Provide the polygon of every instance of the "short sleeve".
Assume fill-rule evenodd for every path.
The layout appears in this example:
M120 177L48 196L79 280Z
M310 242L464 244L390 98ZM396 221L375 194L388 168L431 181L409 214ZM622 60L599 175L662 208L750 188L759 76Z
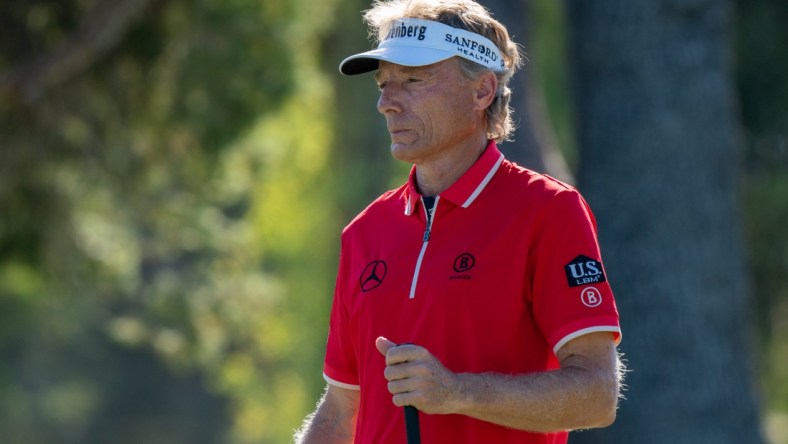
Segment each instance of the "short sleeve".
M347 250L343 247L341 252L329 324L329 328L323 372L324 379L330 384L343 388L356 390L360 389L355 348L352 334L350 330L347 299L350 291L346 277L349 265Z
M617 344L621 337L618 313L613 294L604 269L597 237L595 219L587 203L575 189L567 189L559 192L542 207L536 223L532 245L529 256L527 273L530 277L533 308L535 320L554 353L572 339L593 332L612 332Z

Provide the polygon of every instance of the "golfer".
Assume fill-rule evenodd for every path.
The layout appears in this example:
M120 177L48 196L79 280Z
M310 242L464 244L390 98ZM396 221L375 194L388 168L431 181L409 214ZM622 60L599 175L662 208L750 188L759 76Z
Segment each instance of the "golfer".
M485 8L470 0L376 0L364 17L379 42L376 49L349 57L339 64L343 75L371 73L381 93L376 107L386 120L394 158L413 165L407 183L380 196L355 218L342 232L340 262L334 295L324 367L327 391L295 436L298 443L406 444L404 405L418 408L421 439L426 443L566 443L569 430L609 426L614 421L620 389L620 367L616 346L621 336L617 310L603 267L593 214L577 189L507 161L496 146L512 133L509 81L521 62L515 42Z

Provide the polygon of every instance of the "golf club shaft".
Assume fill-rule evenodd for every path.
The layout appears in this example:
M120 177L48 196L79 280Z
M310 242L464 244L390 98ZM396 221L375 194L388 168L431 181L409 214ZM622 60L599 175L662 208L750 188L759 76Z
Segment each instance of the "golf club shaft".
M407 443L410 444L421 444L419 420L419 412L414 406L404 406L404 412L406 429Z
M420 434L419 415L418 409L412 406L404 406L404 413L406 430L407 444L421 444ZM412 345L412 343L402 343L397 346L408 345Z

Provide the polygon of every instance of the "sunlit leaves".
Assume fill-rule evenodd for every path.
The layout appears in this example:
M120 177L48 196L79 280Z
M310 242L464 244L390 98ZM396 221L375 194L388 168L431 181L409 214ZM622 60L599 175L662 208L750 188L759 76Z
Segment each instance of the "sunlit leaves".
M46 93L33 107L20 109L18 102L1 101L4 175L0 178L0 203L7 210L0 225L0 293L0 345L13 344L0 352L15 353L20 369L36 364L28 382L0 392L0 406L26 399L0 426L33 443L79 437L97 429L103 406L125 397L122 387L110 382L116 377L135 382L143 376L135 367L122 365L150 353L162 366L147 376L169 369L162 382L198 372L215 397L227 399L235 419L224 425L228 442L283 442L302 415L308 398L303 373L317 380L320 355L297 322L322 319L329 295L335 249L330 241L340 228L332 216L327 167L332 136L328 122L332 95L317 68L316 40L327 27L332 2L320 2L321 18L310 5L286 1L181 1L153 2L119 45L82 73ZM12 3L15 13L0 20L30 39L3 40L3 64L13 61L7 54L44 55L77 28L80 17L100 3L88 1L68 10L44 0L32 4ZM178 412L157 422L140 419L130 437L149 442L174 442L161 430L178 430ZM98 355L110 353L119 361L82 369ZM101 378L79 376L81 372L110 372ZM153 402L166 403L166 391L159 389ZM42 384L41 396L27 393L34 384ZM54 428L35 426L45 415ZM75 343L86 356L70 357ZM3 383L17 376L0 372Z

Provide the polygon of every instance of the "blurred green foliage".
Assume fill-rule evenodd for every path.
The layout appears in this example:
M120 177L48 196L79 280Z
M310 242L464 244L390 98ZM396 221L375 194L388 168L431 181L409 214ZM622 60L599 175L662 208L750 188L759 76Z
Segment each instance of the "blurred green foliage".
M563 2L544 0L531 0L532 26L532 42L527 42L526 54L527 60L522 75L535 75L544 91L548 118L555 131L558 147L562 152L570 169L577 171L577 149L574 132L567 61L566 20Z
M2 73L21 71L30 76L3 89L0 124L3 172L0 176L0 360L0 429L10 442L286 442L295 419L312 405L322 350L313 332L321 331L332 285L335 244L332 235L341 228L331 209L327 161L333 134L327 117L332 101L329 84L317 66L318 39L330 24L332 2L178 0L148 3L116 47L95 56L96 62L58 84L21 84L47 65L36 61L58 56L72 36L87 32L86 27L118 26L111 17L103 22L90 19L102 6L92 1L5 3L0 26L10 34L2 40ZM91 50L77 39L76 53Z
M761 340L760 359L760 384L767 413L766 425L774 443L788 443L788 340L788 212L788 57L788 29L784 26L788 19L788 3L768 0L739 1L738 6L737 47L737 75L743 122L745 127L746 159L746 175L744 179L744 209L748 230L751 266L756 304L757 326Z
M312 407L323 385L320 374L340 228L375 195L401 181L408 168L389 161L383 125L374 110L375 90L371 79L342 79L335 72L340 56L368 47L359 14L368 1L248 0L123 0L140 11L123 19L102 0L7 0L0 5L0 426L4 442L227 443L282 443ZM788 75L785 4L773 0L739 1L738 72L749 165L744 189L760 329L764 338L763 369L766 402L773 411L788 412L787 340L788 200ZM563 23L559 2L534 1L534 50L544 55L537 67L563 148L573 146L562 55ZM65 74L50 62L65 53L90 62ZM120 35L104 47L78 38L96 29Z

